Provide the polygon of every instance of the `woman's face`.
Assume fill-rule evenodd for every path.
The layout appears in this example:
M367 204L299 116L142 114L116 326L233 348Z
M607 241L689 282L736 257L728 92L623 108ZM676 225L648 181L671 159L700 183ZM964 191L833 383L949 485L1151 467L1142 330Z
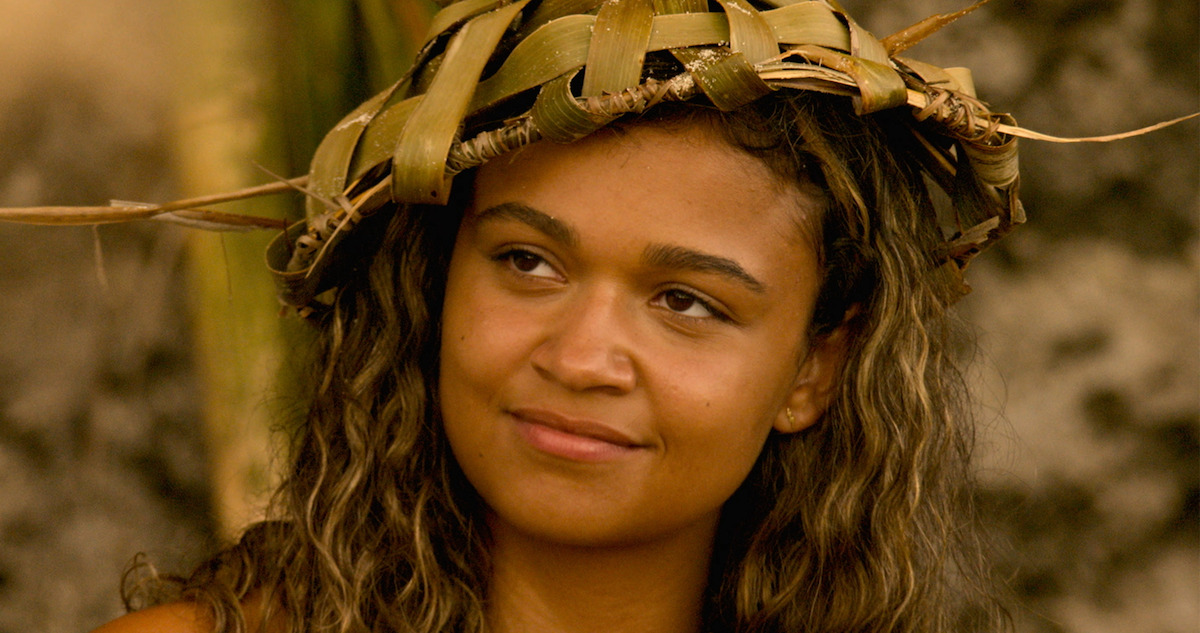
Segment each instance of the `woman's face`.
M820 416L812 394L829 363L815 363L805 335L819 285L817 258L803 227L813 226L814 201L780 180L759 161L721 142L696 124L659 125L605 131L569 146L542 142L482 166L452 254L443 315L440 380L441 407L448 439L458 463L489 508L494 528L510 528L535 538L579 545L618 545L665 537L713 533L723 504L748 475L771 429L797 431Z

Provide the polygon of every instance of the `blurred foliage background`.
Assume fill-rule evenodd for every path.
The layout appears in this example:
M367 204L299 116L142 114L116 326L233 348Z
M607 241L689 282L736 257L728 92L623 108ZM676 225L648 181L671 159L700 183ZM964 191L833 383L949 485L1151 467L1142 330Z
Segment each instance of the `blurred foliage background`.
M983 483L978 495L1001 545L995 562L1019 598L1018 629L1030 633L1194 633L1200 616L1200 249L1197 241L1200 174L1200 135L1194 122L1146 137L1104 146L1023 145L1023 194L1031 222L969 271L975 290L961 308L980 332L973 379L980 398ZM117 580L134 553L145 552L163 570L181 571L260 512L274 472L271 428L295 415L298 406L287 388L290 351L304 345L305 327L280 316L261 257L268 235L212 236L150 223L93 230L0 226L0 557L0 632L81 632L120 613ZM95 204L114 198L159 201L265 182L272 176L302 174L316 142L345 112L401 74L432 8L410 0L270 0L254 3L225 0L0 0L0 205ZM1121 131L1200 109L1200 16L1193 0L998 0L913 50L913 57L973 68L982 96L1037 130L1067 136ZM961 6L949 0L846 1L842 3L878 36L929 15ZM298 195L239 207L239 211L278 216L299 213Z

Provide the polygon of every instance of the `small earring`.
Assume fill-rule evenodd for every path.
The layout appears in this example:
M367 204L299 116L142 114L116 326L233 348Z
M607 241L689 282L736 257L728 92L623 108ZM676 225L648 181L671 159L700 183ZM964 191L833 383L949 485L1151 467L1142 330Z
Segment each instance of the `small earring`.
M789 406L788 408L785 408L785 414L787 419L790 426L795 427L796 425L796 421L792 411Z

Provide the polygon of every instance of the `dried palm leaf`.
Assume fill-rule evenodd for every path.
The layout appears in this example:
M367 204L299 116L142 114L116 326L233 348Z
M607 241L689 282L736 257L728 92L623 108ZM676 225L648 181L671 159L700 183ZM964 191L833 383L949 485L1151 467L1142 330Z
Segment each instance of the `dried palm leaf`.
M1026 220L1018 196L1017 137L1059 142L1116 140L1169 125L1182 119L1123 134L1085 139L1060 139L1019 128L1008 114L995 112L976 97L970 72L960 68L941 68L900 56L903 51L983 4L929 18L880 40L856 23L832 0L764 0L719 0L714 11L702 0L462 0L445 7L435 18L414 65L400 81L354 110L329 132L315 153L307 180L299 179L286 186L308 186L307 219L289 228L269 247L268 258L285 303L305 308L324 290L337 284L334 266L342 240L379 211L397 204L446 204L454 175L539 139L570 143L629 113L641 112L661 102L703 99L720 109L732 110L777 90L808 90L848 96L861 114L901 108L909 109L924 168L953 199L955 232L938 255L956 280L972 257ZM86 209L29 209L0 211L0 219L54 223L107 222L146 218L189 208L184 202L150 207L120 206ZM668 52L684 69L671 77L656 76L646 68L647 55ZM236 222L210 215L198 219L224 228ZM253 195L282 190L282 183L254 191Z

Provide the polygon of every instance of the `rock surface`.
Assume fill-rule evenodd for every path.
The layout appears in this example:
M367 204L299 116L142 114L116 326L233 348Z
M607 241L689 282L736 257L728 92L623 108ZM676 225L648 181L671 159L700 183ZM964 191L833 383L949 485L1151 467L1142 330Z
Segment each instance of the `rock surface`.
M0 631L52 633L84 631L122 612L117 590L121 573L137 552L145 552L166 569L188 564L213 538L210 495L186 299L184 231L155 226L102 227L98 230L5 226L0 227L0 432ZM166 138L167 94L160 94L168 40L156 36L166 16L150 2L26 2L0 1L0 63L5 69L0 98L0 205L97 204L112 198L158 200L173 195L171 157ZM97 266L97 240L105 263Z

